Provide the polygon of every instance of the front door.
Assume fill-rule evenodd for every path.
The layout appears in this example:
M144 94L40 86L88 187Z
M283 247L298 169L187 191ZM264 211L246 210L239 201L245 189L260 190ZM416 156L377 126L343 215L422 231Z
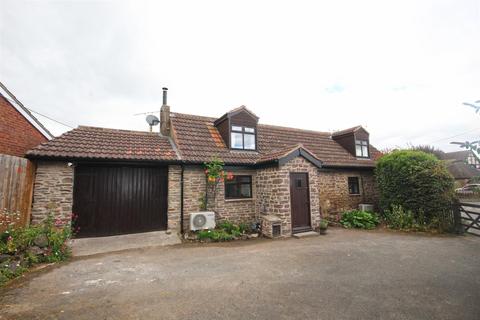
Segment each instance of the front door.
M292 233L302 232L311 230L310 211L309 187L308 180L308 173L290 173L290 184L291 206L292 229Z

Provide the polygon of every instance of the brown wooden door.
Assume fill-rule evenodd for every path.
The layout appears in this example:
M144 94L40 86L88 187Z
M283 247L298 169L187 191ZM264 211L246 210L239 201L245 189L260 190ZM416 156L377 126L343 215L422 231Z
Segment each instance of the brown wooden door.
M77 235L81 237L88 236L102 236L161 230L165 230L167 226L167 168L153 167L79 165L75 169L73 212L78 216L75 226L80 228Z
M307 231L311 230L310 211L309 190L308 177L308 173L290 173L290 185L291 205L292 227L292 232L295 233L300 232Z

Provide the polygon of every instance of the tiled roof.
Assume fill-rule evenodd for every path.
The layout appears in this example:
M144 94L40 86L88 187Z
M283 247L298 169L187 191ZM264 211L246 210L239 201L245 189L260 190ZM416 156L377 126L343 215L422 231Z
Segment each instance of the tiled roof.
M331 135L334 136L338 136L346 134L352 133L362 128L361 126L355 126L350 128L338 131L333 132Z
M315 159L321 161L325 167L374 167L374 160L381 154L374 147L370 146L370 153L373 159L358 159L352 155L339 144L331 138L331 133L297 129L259 124L257 128L257 151L245 151L231 150L226 146L217 129L214 125L215 118L175 113L171 114L173 140L155 133L81 126L64 134L29 151L26 156L33 158L95 159L169 161L183 161L189 163L201 163L210 160L215 157L222 159L227 165L253 165L279 159L295 149L302 148Z
M447 168L451 175L456 179L471 179L471 178L480 176L480 170L479 170L468 164L462 161L448 161L447 159Z
M271 151L271 152L260 155L256 162L257 163L263 163L279 159L286 156L295 150L296 150L303 147L302 143L289 146L285 147L275 150Z
M470 150L462 150L464 151L460 151L444 153L442 157L444 160L448 160L452 159L462 161L466 161L466 160L468 156L471 152Z
M166 161L177 160L177 155L171 143L169 138L161 136L157 133L102 128L94 127L80 126L48 142L42 144L27 152L28 157L70 158L83 159L103 159L126 160L151 160L156 161L161 160Z
M213 123L216 119L208 117L176 113L172 113L171 118L174 135L182 160L189 162L201 162L208 161L214 157L218 157L228 164L254 164L266 154L301 144L326 166L334 166L373 167L376 163L371 159L358 159L352 155L339 144L331 138L331 133L289 128L283 127L259 124L257 130L258 152L230 150L225 146L220 147L216 141L219 134ZM377 158L381 153L371 145L370 152L373 159Z

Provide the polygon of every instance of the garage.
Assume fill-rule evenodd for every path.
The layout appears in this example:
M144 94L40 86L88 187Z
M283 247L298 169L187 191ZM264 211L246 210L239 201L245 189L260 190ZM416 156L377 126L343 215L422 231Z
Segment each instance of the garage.
M168 171L167 167L150 166L102 165L78 164L75 168L74 177L73 210L77 218L73 225L78 228L77 237L104 236L143 232L167 229L167 219Z

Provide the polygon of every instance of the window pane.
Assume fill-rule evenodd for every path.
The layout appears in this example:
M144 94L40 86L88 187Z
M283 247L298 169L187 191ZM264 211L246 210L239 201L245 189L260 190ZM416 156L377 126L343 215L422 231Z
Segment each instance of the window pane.
M249 184L241 184L241 188L240 191L241 197L250 198L251 196L251 185Z
M362 155L362 148L361 146L357 144L356 147L356 155L357 157L361 157Z
M368 157L368 146L362 146L362 156L364 157Z
M348 183L349 193L352 194L360 194L359 189L359 178L357 177L348 177Z
M242 131L242 127L238 126L232 126L232 130L235 131L240 131L241 132Z
M253 133L256 131L254 130L256 129L252 128L245 127L244 130L245 132L249 133Z
M244 134L244 141L245 145L244 148L250 150L255 150L255 135L251 134Z
M250 183L251 181L251 177L249 176L237 176L236 179L239 182L246 183Z
M236 198L252 198L251 184L251 180L252 182L251 176L235 176L233 180L227 181L225 183L225 198L235 199Z
M243 144L242 137L243 137L242 133L231 132L231 146L232 148L236 148L243 149Z
M236 184L226 184L225 189L225 197L228 198L236 198L238 197L237 186Z

